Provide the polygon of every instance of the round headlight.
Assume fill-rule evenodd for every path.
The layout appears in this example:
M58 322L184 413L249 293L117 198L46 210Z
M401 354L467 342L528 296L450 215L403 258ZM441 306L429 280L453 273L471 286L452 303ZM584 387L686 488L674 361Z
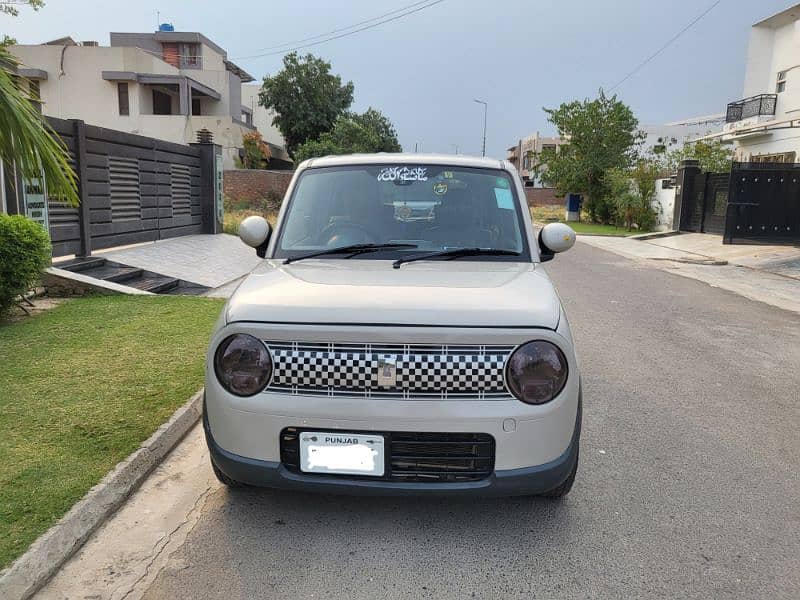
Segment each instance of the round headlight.
M560 393L566 383L568 371L568 366L566 358L561 350L552 343L545 341L533 341L522 345L509 358L506 369L506 382L511 393L521 401L531 404L542 404L551 400Z
M224 388L231 393L240 396L250 396L262 391L269 381L272 373L273 366L270 354L266 347L259 339L247 334L234 334L224 339L218 347L215 354L214 365L217 377Z

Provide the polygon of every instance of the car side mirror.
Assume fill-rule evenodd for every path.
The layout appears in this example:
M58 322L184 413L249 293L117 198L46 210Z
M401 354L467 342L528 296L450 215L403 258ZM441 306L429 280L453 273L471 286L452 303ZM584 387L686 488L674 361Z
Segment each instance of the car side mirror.
M251 216L244 219L240 224L238 230L238 234L241 240L246 244L256 249L257 255L261 258L265 257L266 252L271 233L271 226L262 216Z
M546 225L539 231L538 242L540 250L540 257L543 262L553 259L557 253L560 253L570 249L574 244L576 240L576 235L573 229L567 225L562 223L551 223Z

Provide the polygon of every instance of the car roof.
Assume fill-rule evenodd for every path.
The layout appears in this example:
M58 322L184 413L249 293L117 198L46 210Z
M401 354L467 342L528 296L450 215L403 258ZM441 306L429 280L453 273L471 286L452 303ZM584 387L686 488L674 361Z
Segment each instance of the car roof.
M506 161L496 159L463 155L408 153L377 153L373 154L356 154L329 156L310 159L300 167L311 168L335 166L380 164L401 165L422 165L426 164L500 169L506 168Z

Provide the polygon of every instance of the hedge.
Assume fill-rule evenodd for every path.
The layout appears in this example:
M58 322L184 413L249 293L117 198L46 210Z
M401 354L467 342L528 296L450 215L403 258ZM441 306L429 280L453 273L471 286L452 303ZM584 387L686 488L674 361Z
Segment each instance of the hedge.
M14 303L16 298L34 287L44 269L50 264L51 254L51 246L48 233L41 225L21 215L10 215L0 214L0 314L6 312Z

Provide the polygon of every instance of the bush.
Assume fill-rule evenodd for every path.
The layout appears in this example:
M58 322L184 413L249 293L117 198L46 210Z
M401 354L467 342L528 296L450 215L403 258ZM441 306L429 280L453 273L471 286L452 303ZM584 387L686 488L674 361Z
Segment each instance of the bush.
M0 214L0 315L9 309L13 304L16 297L26 292L36 284L42 271L50 264L51 246L48 234L41 225L21 215L8 215Z
M253 131L243 135L243 141L244 157L241 161L243 169L262 169L266 167L271 154L269 147L263 140L261 133L257 131Z

